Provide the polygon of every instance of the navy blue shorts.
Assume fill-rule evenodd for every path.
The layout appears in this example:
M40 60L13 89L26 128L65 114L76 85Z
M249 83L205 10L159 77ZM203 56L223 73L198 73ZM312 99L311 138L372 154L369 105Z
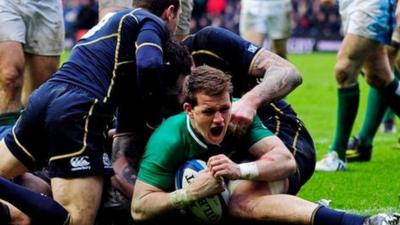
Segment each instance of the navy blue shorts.
M316 159L315 147L312 138L301 120L297 116L289 104L288 104L282 100L274 103L268 104L262 107L258 110L258 114L264 125L282 140L286 147L291 151L295 158L297 165L296 173L289 178L289 189L288 194L297 194L301 188L310 178L314 174Z
M108 156L105 151L106 137L106 131L112 119L113 112L107 108L92 95L85 91L75 86L58 82L47 82L34 92L30 98L28 105L23 111L15 126L13 127L12 132L6 135L5 142L10 151L30 170L35 170L48 166L50 177L59 177L66 178L87 176L104 175L112 174L112 167Z

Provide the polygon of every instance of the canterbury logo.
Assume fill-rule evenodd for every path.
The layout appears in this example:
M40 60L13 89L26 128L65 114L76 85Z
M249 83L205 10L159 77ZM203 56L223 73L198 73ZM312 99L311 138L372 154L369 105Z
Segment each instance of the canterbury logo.
M255 53L258 48L258 47L252 44L249 45L247 50L252 53Z
M82 156L78 157L74 157L70 159L70 163L72 167L71 171L81 170L90 169L90 162L88 161L89 157L87 156Z

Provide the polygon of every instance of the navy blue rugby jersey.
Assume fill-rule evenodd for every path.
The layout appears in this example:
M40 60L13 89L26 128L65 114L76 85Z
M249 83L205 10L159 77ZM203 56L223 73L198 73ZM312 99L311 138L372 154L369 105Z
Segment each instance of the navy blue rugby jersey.
M231 31L223 28L209 26L202 29L196 33L187 37L183 42L188 48L189 48L196 66L203 65L205 64L222 70L229 73L232 77L232 82L234 86L234 96L239 97L254 86L256 82L254 77L249 76L249 69L254 58L261 48L245 40Z
M116 104L122 101L122 98L128 98L133 100L138 87L138 76L160 76L163 72L164 67L162 53L163 44L169 37L169 32L165 23L158 17L143 9L127 9L121 11L110 13L94 27L87 32L72 50L70 57L52 77L52 81L69 83L77 86L93 94L97 98L104 103Z

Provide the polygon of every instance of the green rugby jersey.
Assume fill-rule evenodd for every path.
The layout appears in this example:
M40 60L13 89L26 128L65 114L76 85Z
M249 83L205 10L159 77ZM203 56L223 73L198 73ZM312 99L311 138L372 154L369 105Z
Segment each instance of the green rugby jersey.
M240 138L227 134L221 144L217 146L205 143L203 139L191 126L189 117L184 112L171 117L164 121L156 131L152 135L146 146L140 165L138 175L138 179L142 181L165 191L171 191L175 190L174 183L175 172L186 161L192 159L201 159L205 161L212 155L223 154L233 158L240 157L254 144L263 138L274 135L262 123L258 117L255 117L246 135Z

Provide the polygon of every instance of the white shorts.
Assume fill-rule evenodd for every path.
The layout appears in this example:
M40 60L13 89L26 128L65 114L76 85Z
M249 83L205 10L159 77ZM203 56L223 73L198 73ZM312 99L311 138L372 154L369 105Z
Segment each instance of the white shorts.
M254 32L263 34L267 36L272 39L280 39L289 38L291 31L291 18L292 6L290 0L242 0L240 16L240 25L239 23L241 33L250 32Z
M342 20L342 30L343 34L349 33L361 36L373 40L383 44L389 44L391 40L392 34L396 21L394 13L395 11L395 5L394 0L339 0L339 8Z
M64 49L64 38L65 34L64 27L61 0L0 0L0 41L16 41L22 43L23 45L24 52L39 55L52 56L61 55Z
M176 32L177 35L188 35L190 32L191 15L193 10L194 2L193 0L181 0L181 8L182 10L178 24Z

